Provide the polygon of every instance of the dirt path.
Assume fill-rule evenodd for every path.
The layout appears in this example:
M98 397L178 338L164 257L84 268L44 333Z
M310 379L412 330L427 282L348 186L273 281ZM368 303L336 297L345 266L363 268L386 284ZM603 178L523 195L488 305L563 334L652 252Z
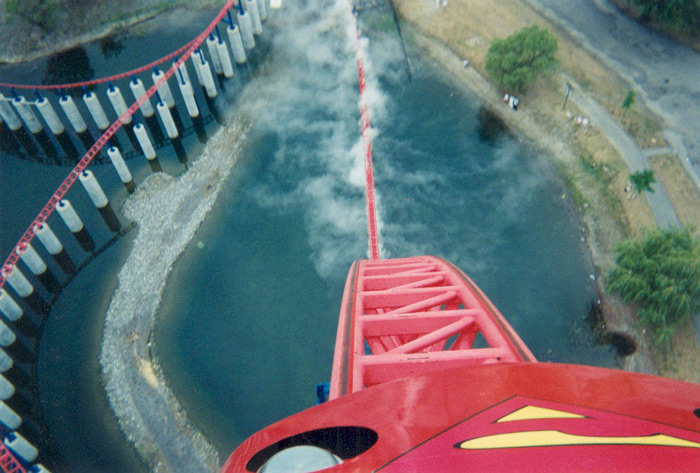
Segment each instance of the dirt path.
M658 155L667 154L669 148L657 148L645 150L640 149L633 140L611 116L608 112L579 87L575 86L577 91L572 99L592 121L604 133L608 140L618 151L629 167L632 172L652 168L650 158ZM680 222L673 205L662 183L658 182L654 186L654 193L646 192L642 195L647 199L658 225L665 227L678 226ZM573 78L569 77L566 79L575 84Z

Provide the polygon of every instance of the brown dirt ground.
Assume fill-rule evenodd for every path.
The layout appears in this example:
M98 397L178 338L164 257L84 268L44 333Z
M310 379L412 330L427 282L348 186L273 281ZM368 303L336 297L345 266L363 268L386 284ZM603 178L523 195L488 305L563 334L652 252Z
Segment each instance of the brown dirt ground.
M567 181L573 200L581 212L598 275L606 275L614 262L614 246L623 239L638 235L642 228L655 226L654 217L645 199L624 192L631 171L601 130L595 126L583 131L562 109L567 77L573 78L583 92L593 97L627 130L641 148L662 147L661 124L639 98L631 109L623 113L620 107L630 87L618 76L604 67L601 62L576 44L572 38L552 25L520 0L451 0L447 8L437 9L433 0L394 0L397 11L406 24L407 33L426 54L468 85L510 126L532 139L537 146L549 153ZM493 39L505 37L532 23L545 27L558 37L560 70L549 77L540 79L520 95L523 107L515 114L501 104L503 92L485 80L485 56ZM642 328L637 325L635 310L612 297L604 297L604 314L608 329L627 333L638 342L638 353L624 360L624 369L649 372L696 382L700 373L696 360L700 360L700 351L694 331L682 326L674 340L674 350L660 350L647 341ZM678 163L670 157L664 168L655 165L656 176L665 186L684 221L685 215L700 217L700 197ZM574 92L566 107L574 117L582 113L577 109ZM604 277L598 277L599 289L605 294ZM470 59L470 68L463 69L461 58Z

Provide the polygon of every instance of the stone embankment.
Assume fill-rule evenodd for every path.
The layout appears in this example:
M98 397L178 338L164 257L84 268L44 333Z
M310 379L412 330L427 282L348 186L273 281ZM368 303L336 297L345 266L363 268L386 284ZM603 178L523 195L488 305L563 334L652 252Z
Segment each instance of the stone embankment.
M209 140L201 157L182 176L175 178L159 172L149 176L124 205L123 214L138 225L138 231L131 253L118 276L119 284L106 315L103 343L100 358L108 399L126 436L156 472L198 472L217 471L219 467L217 451L187 421L183 411L150 357L150 339L155 317L170 270L209 212L241 153L241 148L250 125L248 120L237 118L229 121Z

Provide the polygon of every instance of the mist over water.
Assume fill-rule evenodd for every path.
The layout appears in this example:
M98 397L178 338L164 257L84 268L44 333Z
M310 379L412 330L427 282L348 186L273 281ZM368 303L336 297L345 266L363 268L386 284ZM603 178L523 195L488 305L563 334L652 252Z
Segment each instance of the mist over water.
M267 23L272 43L258 73L238 99L236 110L253 119L253 130L245 157L191 246L174 267L165 293L154 338L154 351L172 387L193 422L225 456L244 438L272 422L314 405L314 383L329 380L338 312L345 278L352 261L368 257L364 191L364 177L354 40L349 8L345 0L291 3ZM394 31L370 31L371 13L359 17L368 77L367 99L371 114L380 237L383 258L431 254L448 258L471 276L502 311L539 359L609 365L614 361L608 349L595 347L583 323L587 304L595 295L590 259L562 183L550 165L519 138L507 132L480 108L479 99L408 47L413 80L409 80L407 63Z
M251 83L241 101L242 112L253 117L261 135L260 140L271 145L270 155L264 157L268 167L267 175L253 189L260 206L282 209L300 205L306 209L304 218L316 271L323 277L342 272L349 253L362 258L366 253L364 194L364 174L358 125L359 115L354 41L347 29L350 13L346 2L312 1L288 7L283 17L276 20L277 28L271 48L266 77Z

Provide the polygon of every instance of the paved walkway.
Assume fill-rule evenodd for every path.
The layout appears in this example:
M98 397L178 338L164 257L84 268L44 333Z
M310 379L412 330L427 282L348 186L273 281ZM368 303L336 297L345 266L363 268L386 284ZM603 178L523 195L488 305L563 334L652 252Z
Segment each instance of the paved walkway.
M652 168L649 158L656 155L669 153L669 148L662 148L646 150L640 149L630 137L613 118L608 112L579 87L575 87L575 92L571 95L571 100L576 103L598 128L607 136L609 140L618 151L633 172ZM647 199L654 216L659 226L668 227L680 224L676 211L663 185L659 182L653 185L654 193L644 192L643 194ZM568 77L568 81L575 84L572 78Z

